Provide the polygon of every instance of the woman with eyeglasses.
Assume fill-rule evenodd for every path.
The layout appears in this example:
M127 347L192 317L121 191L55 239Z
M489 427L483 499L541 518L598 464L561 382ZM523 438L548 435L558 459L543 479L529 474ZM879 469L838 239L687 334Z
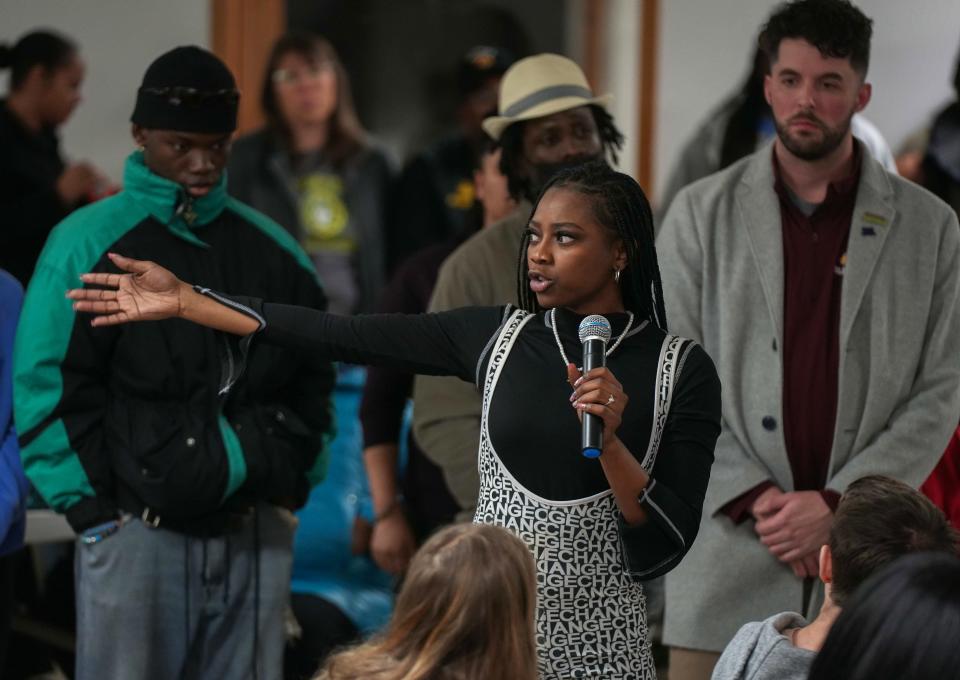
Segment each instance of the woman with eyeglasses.
M0 266L15 276L26 287L40 252L51 229L73 209L94 198L106 181L102 174L88 162L66 163L60 152L57 131L70 117L80 101L80 90L86 69L75 44L64 36L46 31L33 31L12 45L0 44L0 70L10 69L9 93L0 103L0 212L4 225L0 232Z
M272 217L294 235L313 261L329 301L328 310L342 315L373 311L385 280L385 205L392 172L385 154L374 145L358 119L352 99L349 79L332 45L322 37L306 33L292 33L280 38L271 49L260 101L268 123L264 128L237 140L228 166L230 190L236 197ZM330 464L325 482L313 490L306 507L302 509L294 552L293 607L303 634L290 651L287 661L289 677L309 675L332 648L346 643L386 622L392 599L391 580L366 557L373 515L362 459L362 438L358 415L366 373L362 368L340 363L334 397L337 436L330 445Z
M384 234L385 202L392 171L385 154L374 145L357 117L346 72L331 44L319 36L294 32L279 39L270 55L260 101L268 122L263 129L236 140L228 167L231 193L279 222L299 240L314 261L330 301L330 311L348 314L373 310L384 281Z

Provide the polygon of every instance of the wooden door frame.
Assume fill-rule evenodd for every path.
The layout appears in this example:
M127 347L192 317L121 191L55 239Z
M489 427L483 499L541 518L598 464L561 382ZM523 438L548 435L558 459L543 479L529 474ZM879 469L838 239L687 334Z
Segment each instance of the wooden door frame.
M636 129L625 131L635 145L636 157L635 177L649 196L654 195L654 171L656 123L657 77L660 27L660 0L636 0L640 5L638 33L639 38L636 51L638 81L635 93L636 119ZM584 0L581 13L582 28L580 37L582 48L581 60L585 76L595 91L602 91L605 79L604 57L602 47L606 38L607 14L609 7L609 0Z
M237 135L263 126L265 120L260 103L260 94L265 75L264 71L269 54L274 43L286 30L286 0L210 0L211 22L211 42L214 53L224 60L233 73L241 94L239 106Z
M638 69L640 80L637 90L637 137L636 146L637 169L636 178L651 200L655 193L656 107L658 88L657 80L660 26L660 0L641 0L640 25L639 29L640 41L637 47Z

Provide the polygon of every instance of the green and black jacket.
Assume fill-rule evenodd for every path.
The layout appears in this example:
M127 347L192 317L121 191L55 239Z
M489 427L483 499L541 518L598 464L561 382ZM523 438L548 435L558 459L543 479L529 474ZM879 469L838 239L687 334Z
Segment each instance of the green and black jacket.
M26 473L45 500L79 531L116 516L119 509L139 514L144 507L173 527L217 513L221 508L263 499L293 508L303 505L310 487L324 476L324 442L332 429L331 396L334 368L311 353L297 353L235 339L178 319L101 328L91 327L89 316L76 314L64 291L77 285L83 271L117 271L105 256L109 252L155 261L185 280L205 287L321 309L327 302L310 261L284 228L226 194L226 178L209 195L190 201L176 184L148 171L139 152L127 159L123 192L73 213L51 232L29 286L17 334L15 353L15 415Z

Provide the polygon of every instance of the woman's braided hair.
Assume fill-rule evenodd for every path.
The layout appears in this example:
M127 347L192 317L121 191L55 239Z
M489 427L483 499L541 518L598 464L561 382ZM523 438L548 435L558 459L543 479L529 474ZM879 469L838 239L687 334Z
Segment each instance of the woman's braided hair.
M660 272L655 249L653 221L650 205L642 189L632 177L614 170L602 159L561 171L547 183L534 205L533 213L547 191L553 188L566 188L590 197L594 214L598 222L612 231L624 244L627 263L619 282L626 310L634 312L639 319L648 319L663 330L667 331L667 324ZM518 262L518 299L523 309L533 312L541 311L535 295L529 288L527 250L530 234L525 234L521 243Z

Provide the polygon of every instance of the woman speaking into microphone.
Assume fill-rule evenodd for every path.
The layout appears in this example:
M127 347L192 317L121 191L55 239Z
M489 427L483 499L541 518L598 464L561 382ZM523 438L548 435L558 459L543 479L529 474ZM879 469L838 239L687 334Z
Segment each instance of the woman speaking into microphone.
M575 677L654 678L641 581L664 574L680 562L696 536L720 423L720 384L712 361L696 343L668 334L649 205L638 183L598 161L564 171L548 183L535 206L519 255L519 307L471 307L436 314L337 316L308 309L231 296L183 283L158 264L110 255L114 265L127 274L95 273L82 276L89 287L68 292L78 311L95 313L94 326L179 317L223 332L230 357L225 366L242 366L244 357L262 342L321 354L333 360L382 365L432 375L454 375L476 384L484 400L479 450L480 489L475 522L505 526L528 543L538 566L537 638L540 676L547 679ZM611 326L603 365L581 375L583 347L577 334L582 320L601 314ZM582 456L580 417L594 414L602 423L601 456ZM237 379L236 370L223 383Z

